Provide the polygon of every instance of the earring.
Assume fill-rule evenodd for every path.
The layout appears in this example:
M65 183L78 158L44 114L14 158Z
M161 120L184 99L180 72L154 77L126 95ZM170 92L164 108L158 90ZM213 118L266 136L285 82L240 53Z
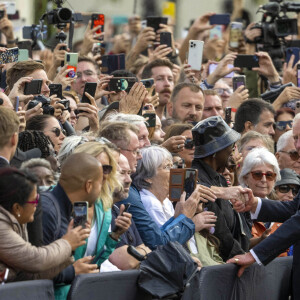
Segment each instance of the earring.
M20 214L16 215L18 216L19 219L21 215Z

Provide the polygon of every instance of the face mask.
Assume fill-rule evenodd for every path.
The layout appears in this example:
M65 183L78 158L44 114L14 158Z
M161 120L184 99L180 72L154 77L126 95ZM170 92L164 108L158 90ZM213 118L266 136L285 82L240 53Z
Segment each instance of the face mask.
M50 188L50 186L39 186L38 188L39 192L44 192L49 190Z

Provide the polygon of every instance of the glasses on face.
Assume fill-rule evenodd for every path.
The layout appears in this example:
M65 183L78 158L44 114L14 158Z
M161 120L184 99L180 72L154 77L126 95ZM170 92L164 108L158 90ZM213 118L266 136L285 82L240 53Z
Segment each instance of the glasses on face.
M97 74L90 70L86 70L82 72L77 72L77 79L81 79L82 78L82 74L83 74L88 77L92 76L97 75Z
M184 147L186 149L193 149L194 145L195 145L194 140L188 138L185 140Z
M102 165L103 170L103 174L108 175L112 172L112 166L110 165Z
M135 150L125 149L121 149L121 150L130 152L134 155L137 156L141 155L141 151L139 149Z
M38 193L35 199L36 200L31 201L27 201L26 203L31 204L35 204L33 205L37 206L39 202L39 195Z
M278 151L280 152L288 154L293 161L297 161L299 158L300 157L297 151L298 150L294 150L290 151Z
M281 185L277 187L275 188L278 189L280 193L288 193L291 189L292 191L292 193L294 197L298 194L300 186L296 187L288 185Z
M293 120L289 120L291 121L280 121L276 122L276 129L280 131L282 131L286 129L287 125L291 128L292 128L293 122Z
M166 170L170 170L174 168L172 167L174 167L172 163L170 164L168 164L162 167L162 169Z
M212 89L219 94L220 95L226 94L225 93L225 92L231 95L233 93L232 89L214 88L216 89Z
M66 134L65 130L61 130L61 129L57 127L55 128L54 128L50 131L52 132L57 136L55 137L59 137L61 134L62 132L65 136Z
M274 181L276 177L276 173L269 171L265 173L260 171L255 171L251 172L251 174L253 179L258 181L262 179L263 177L264 176L265 176L267 181Z

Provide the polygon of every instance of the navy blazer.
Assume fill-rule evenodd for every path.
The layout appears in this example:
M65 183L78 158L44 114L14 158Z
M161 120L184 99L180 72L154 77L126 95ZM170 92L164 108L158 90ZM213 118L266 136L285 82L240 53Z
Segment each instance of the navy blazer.
M266 222L270 221L279 222L284 222L274 233L254 247L253 250L261 262L265 265L267 264L292 245L294 245L293 252L293 293L294 299L300 299L300 287L299 283L300 273L300 214L299 210L300 194L299 192L292 202L285 202L263 199L261 209L257 220Z

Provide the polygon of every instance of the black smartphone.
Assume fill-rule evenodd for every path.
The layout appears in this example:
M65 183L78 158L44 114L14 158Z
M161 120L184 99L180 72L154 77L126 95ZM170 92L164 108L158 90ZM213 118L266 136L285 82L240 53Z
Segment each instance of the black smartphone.
M186 193L186 199L188 199L194 191L196 187L197 183L197 170L195 169L186 169L185 175L184 186L184 190Z
M154 79L153 78L149 78L147 79L143 79L139 82L144 83L142 84L146 87L145 88L149 89L153 86L154 82Z
M41 94L42 80L33 80L30 82L26 82L24 88L24 95L37 95Z
M96 92L97 84L96 82L86 82L85 85L84 91L83 93L81 102L83 103L87 103L91 104L90 100L89 99L85 94L86 92L92 96L93 97L94 97Z
M19 41L17 44L18 48L20 49L24 49L28 50L29 57L32 58L32 45L31 41Z
M225 122L229 125L231 122L231 107L226 107L225 110Z
M245 68L246 68L250 69L255 67L259 67L259 59L257 55L237 55L236 59L234 61L234 67Z
M119 70L125 70L125 54L114 54L110 55L104 55L101 57L102 63L101 68L101 72L104 74L110 74L114 71Z
M230 14L216 14L212 16L211 15L209 22L210 20L210 24L212 25L216 24L217 25L228 25L230 22Z
M161 32L160 35L160 45L168 45L166 46L172 48L172 37L170 32ZM171 57L172 56L172 52L168 54L167 57Z
M64 109L62 110L69 110L70 106L70 101L66 99L64 99L60 101L57 102L59 103L63 105L64 105Z
M73 212L74 224L74 228L78 226L82 226L84 228L87 221L88 209L88 202L82 201L78 202L75 202L73 205Z
M297 67L297 87L299 87L300 89L300 64L298 64Z
M125 203L125 208L122 214L123 217L124 212L128 212L131 205L131 203L127 203L126 205Z
M293 68L298 61L299 61L300 57L300 48L296 47L291 47L286 49L286 62L288 63L292 55L294 55L294 59L293 66Z
M147 27L151 27L153 28L155 32L160 29L159 23L160 24L166 24L166 26L168 22L168 18L166 17L158 17L150 16L152 17L147 17L146 19L147 23Z
M0 65L3 64L12 63L18 61L19 52L19 48L18 47L14 47L14 48L7 49L5 52L1 52L0 55Z
M49 86L50 92L50 96L55 95L57 95L57 98L63 99L62 92L62 85L60 84L50 84Z
M144 116L143 117L147 120L146 121L147 124L146 124L148 128L154 128L156 125L156 114L154 113L146 113L142 115Z
M238 87L242 86L240 85L246 86L246 79L245 75L238 75L240 76L235 76L232 78L233 90L234 92Z
M134 77L114 77L110 79L108 86L108 90L117 92L117 93L121 91L125 91L128 93L134 84L138 80Z

